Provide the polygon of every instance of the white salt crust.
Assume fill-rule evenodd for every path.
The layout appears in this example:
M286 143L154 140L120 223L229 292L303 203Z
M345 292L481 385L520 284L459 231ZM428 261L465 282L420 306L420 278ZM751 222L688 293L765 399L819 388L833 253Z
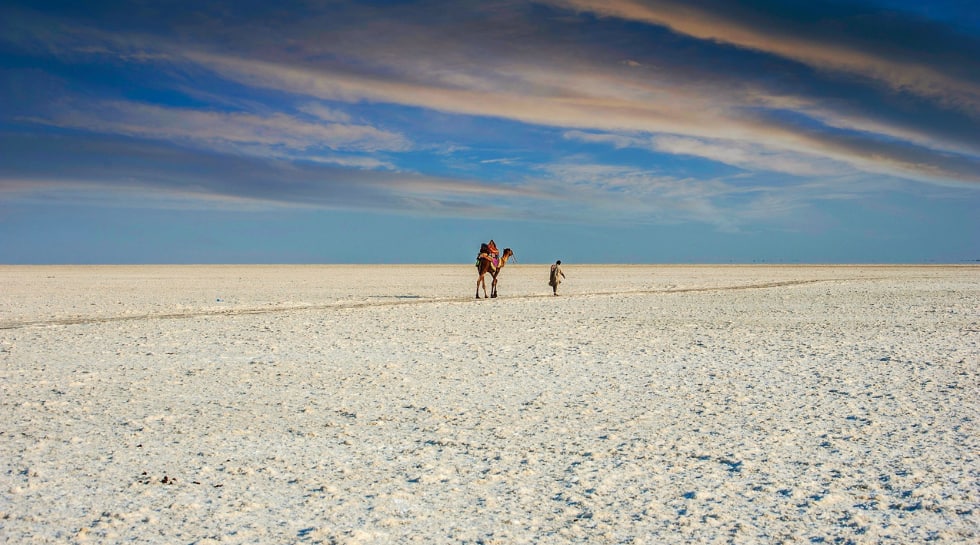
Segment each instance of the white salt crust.
M559 298L547 286L548 265L513 264L502 270L497 300L474 300L476 273L472 266L234 266L0 267L0 541L7 543L716 543L976 543L980 537L980 434L977 427L980 353L980 268L971 266L590 266L567 263Z

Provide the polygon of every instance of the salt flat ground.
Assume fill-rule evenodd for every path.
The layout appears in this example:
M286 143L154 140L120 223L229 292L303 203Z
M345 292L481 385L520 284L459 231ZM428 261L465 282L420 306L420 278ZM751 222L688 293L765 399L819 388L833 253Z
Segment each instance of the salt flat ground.
M915 543L976 543L980 537L980 402L980 267L970 266L567 266L560 297L551 297L546 265L508 265L500 277L500 299L474 300L475 268L463 266L240 266L0 267L0 541L7 543Z

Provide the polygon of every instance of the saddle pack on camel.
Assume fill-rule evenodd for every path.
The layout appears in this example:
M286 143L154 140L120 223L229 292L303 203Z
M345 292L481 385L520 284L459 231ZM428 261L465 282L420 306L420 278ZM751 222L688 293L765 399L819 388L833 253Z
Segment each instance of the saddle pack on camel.
M479 269L481 260L487 260L490 264L491 270L496 270L499 264L499 252L494 241L492 239L487 243L482 243L475 265Z

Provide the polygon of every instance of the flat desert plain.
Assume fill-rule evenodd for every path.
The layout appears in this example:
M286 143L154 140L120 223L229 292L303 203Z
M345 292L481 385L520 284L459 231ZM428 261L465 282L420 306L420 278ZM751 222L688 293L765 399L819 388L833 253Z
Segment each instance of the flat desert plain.
M7 543L454 543L465 544L664 543L977 543L980 538L980 379L980 266L600 266L567 264L558 298L547 287L548 265L510 264L500 273L499 299L474 299L476 272L472 264L433 266L0 266L0 541Z

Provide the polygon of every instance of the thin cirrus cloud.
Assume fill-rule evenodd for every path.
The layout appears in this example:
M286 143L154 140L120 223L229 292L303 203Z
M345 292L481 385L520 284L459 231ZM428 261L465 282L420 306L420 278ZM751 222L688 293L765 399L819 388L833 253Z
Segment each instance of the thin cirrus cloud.
M754 170L778 172L800 176L829 176L845 174L846 170L843 165L815 156L789 152L774 152L754 144L729 141L713 141L688 137L666 136L641 137L603 133L592 133L581 131L567 131L564 136L571 140L596 143L605 143L618 148L646 148L665 153L700 157L737 167Z
M625 133L663 134L737 142L750 142L774 155L777 151L825 156L829 160L847 164L858 170L939 183L980 182L980 163L972 156L950 155L906 141L893 141L898 132L878 136L861 132L840 133L829 126L802 128L778 119L779 110L756 111L754 102L740 100L738 94L715 91L705 95L700 88L685 88L672 81L634 80L596 65L592 71L581 65L561 78L534 65L516 63L508 66L510 80L519 79L522 87L546 90L536 95L511 93L507 88L465 88L418 82L388 74L385 78L329 68L290 66L257 60L191 53L187 56L228 78L247 84L294 93L302 93L329 100L395 103L461 114L506 118L527 123ZM849 125L867 128L872 125L855 120ZM400 70L414 73L409 60ZM700 156L717 160L717 153L704 153ZM797 174L812 174L809 166ZM686 154L697 150L687 146ZM713 149L705 143L701 150ZM669 100L657 100L666 95Z
M199 49L182 50L183 57L224 77L244 84L337 101L393 103L465 115L507 118L524 123L618 133L659 134L702 139L705 143L750 143L774 157L779 153L825 155L828 160L847 164L859 171L938 183L976 183L980 142L968 115L947 107L950 101L925 92L926 115L882 107L881 91L852 81L864 98L843 100L814 86L773 86L770 74L717 63L700 69L701 57L686 58L683 49L675 55L654 55L641 47L624 57L622 50L576 40L570 50L557 47L573 29L553 24L544 30L549 35L521 34L519 19L516 24L519 45L503 41L495 30L468 29L465 37L429 21L421 23L408 18L384 22L384 39L368 40L353 24L329 47L335 58L351 59L348 63L308 61L303 55L287 58L273 51L249 56L210 53ZM784 45L760 43L750 47L797 62L803 60L818 66L873 74L859 63L837 64L796 53L795 41L805 41L816 49L838 42L804 34L804 38L785 37ZM953 94L972 85L968 76L958 77L957 84L926 74L918 78L929 88L949 89ZM755 27L730 15L718 29L733 28L731 42L750 48L748 39L735 40ZM876 69L902 59L888 55L888 42L867 49ZM660 2L609 3L623 8L615 13L630 15L624 6L655 8ZM696 39L723 40L728 35L693 33ZM666 20L638 17L640 21L680 28ZM960 93L956 103L969 105L970 93ZM913 68L902 65L894 70L907 76ZM770 32L768 40L779 40L780 32ZM916 89L895 80L893 87ZM957 67L970 64L959 54ZM571 2L579 10L592 4ZM949 55L942 51L934 55L941 59ZM425 40L413 39L427 31ZM833 84L818 78L817 84Z
M594 209L605 212L608 216L603 222L626 224L658 223L663 224L683 224L691 221L715 226L721 231L738 232L746 222L780 221L788 215L798 211L814 198L820 198L819 192L804 186L793 191L777 190L771 186L739 183L719 178L704 179L682 178L657 174L644 169L600 164L567 163L550 165L543 169L541 183L561 191L570 202L589 201ZM733 214L726 203L733 199L741 199L745 203ZM568 212L560 209L556 213Z
M819 69L841 71L873 79L896 90L904 90L937 100L975 116L980 114L980 62L966 52L976 47L976 41L939 34L933 26L897 17L893 14L883 18L868 18L866 10L855 9L829 15L823 24L798 24L791 12L799 7L784 3L743 3L712 0L545 0L554 4L601 15L665 26L676 32L704 40L712 40L776 55L804 63ZM964 43L964 54L944 49L941 56L931 57L918 49L903 47L903 42L910 33L923 39L934 38L950 42L955 39ZM863 39L861 31L878 36L894 32L892 39L875 41ZM949 60L956 63L953 70L937 68L936 60L943 62L937 66L950 67ZM841 5L823 3L829 8L839 10Z
M517 184L491 184L410 173L345 168L307 161L299 162L274 158L207 153L181 146L161 146L151 141L121 141L115 136L104 137L78 134L52 139L19 135L0 136L0 144L9 156L0 166L0 195L34 202L74 202L80 199L102 199L105 195L146 193L149 197L140 201L140 206L154 206L166 201L168 207L195 208L198 200L214 205L224 202L229 208L280 206L331 208L351 207L369 210L415 210L443 214L466 212L471 214L506 216L512 214L505 205L513 201L536 202L550 197L540 191Z
M58 106L47 118L36 118L39 122L69 128L83 129L96 132L182 142L192 142L199 145L223 149L245 149L250 148L299 150L326 149L366 152L385 151L404 151L410 148L408 140L402 135L368 126L350 123L348 118L319 107L307 105L303 109L322 120L327 116L344 121L327 123L303 120L281 113L263 115L239 112L224 112L168 107L132 102L113 101Z

